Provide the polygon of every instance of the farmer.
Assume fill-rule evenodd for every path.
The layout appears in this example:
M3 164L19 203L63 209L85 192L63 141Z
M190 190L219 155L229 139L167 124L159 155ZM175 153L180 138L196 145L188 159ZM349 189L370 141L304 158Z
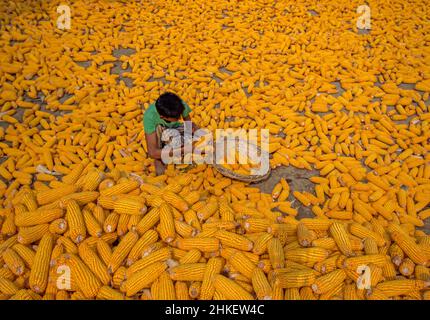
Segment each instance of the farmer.
M157 176L163 174L166 168L166 167L161 158L163 143L161 139L163 131L169 128L175 129L182 133L183 133L184 127L183 123L179 121L182 116L182 121L191 121L190 111L191 112L190 107L175 94L167 91L159 96L155 103L151 104L145 112L143 120L144 128L146 139L148 153L149 157L153 158ZM197 128L193 123L193 131ZM183 145L181 149L183 152Z

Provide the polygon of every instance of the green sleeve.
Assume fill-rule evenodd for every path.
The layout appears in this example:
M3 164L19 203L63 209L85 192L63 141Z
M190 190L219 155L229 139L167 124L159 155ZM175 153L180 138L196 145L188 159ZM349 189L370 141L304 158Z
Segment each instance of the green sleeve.
M149 112L145 112L143 121L144 129L145 133L150 134L156 131L156 125L155 121L151 115L151 113Z
M191 112L192 111L191 109L186 102L182 101L184 106L184 110L182 114L183 119L184 118L188 116Z

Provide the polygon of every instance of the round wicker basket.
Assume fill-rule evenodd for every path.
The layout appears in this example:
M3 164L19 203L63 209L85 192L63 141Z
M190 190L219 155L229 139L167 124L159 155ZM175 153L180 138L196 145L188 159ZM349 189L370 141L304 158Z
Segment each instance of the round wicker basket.
M264 174L260 175L250 175L240 174L234 171L230 170L226 168L220 164L214 163L213 166L216 170L226 177L237 180L250 183L263 181L269 177L271 172L270 167L268 169ZM259 146L250 143L237 138L233 139L240 145L246 143L248 148L255 148L257 153L261 155L263 152ZM215 143L215 149L222 145L216 144ZM222 146L226 146L223 143Z

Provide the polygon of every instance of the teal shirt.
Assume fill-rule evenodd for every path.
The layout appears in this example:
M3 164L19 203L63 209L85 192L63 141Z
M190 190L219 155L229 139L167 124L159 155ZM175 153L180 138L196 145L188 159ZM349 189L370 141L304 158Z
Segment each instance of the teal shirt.
M143 119L144 131L149 134L155 132L158 125L161 125L168 128L175 128L179 126L182 122L171 122L169 123L162 119L161 119L159 114L156 108L155 103L152 103L145 112ZM191 109L183 100L182 102L184 105L184 110L182 114L183 119L191 113Z

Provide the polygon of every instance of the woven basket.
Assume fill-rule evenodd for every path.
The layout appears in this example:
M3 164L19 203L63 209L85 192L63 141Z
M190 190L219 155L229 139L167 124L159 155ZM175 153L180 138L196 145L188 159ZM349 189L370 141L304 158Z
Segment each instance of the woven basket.
M245 182L249 182L249 183L262 181L266 179L270 176L271 171L269 166L267 172L263 175L246 175L237 173L234 171L230 170L219 164L214 163L213 166L215 169L223 175L229 178ZM257 152L261 154L261 149L258 145L250 144L248 142L248 147L257 149ZM235 139L240 143L245 143L243 140Z

